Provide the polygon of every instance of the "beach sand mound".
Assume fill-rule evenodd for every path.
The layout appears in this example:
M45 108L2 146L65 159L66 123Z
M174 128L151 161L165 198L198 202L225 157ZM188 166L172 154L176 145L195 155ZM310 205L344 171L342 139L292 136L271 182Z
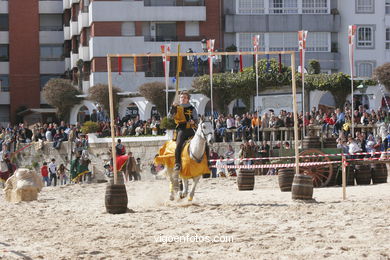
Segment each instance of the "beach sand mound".
M347 187L348 200L342 201L342 189L338 187L314 189L314 202L308 203L293 201L289 192L280 192L276 176L257 176L254 191L238 191L235 178L201 179L192 204L186 201L169 201L168 180L154 180L126 183L130 213L115 215L106 213L104 202L106 184L92 184L70 185L58 187L44 187L37 201L14 203L7 203L4 198L4 192L0 190L0 218L3 223L0 234L0 259L239 259L362 259L390 259L390 184Z

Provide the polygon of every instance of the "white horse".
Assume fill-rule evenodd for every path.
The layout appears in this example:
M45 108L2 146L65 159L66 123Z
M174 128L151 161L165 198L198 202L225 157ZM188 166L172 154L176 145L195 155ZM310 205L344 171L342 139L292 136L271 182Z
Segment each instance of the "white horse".
M188 152L191 159L198 163L200 163L202 160L206 150L206 143L211 145L214 140L214 134L212 122L208 120L200 120L199 124L194 136L191 140L189 145ZM165 167L162 173L169 177L170 183L170 200L175 200L175 194L179 194L181 199L187 197L188 193L189 179L181 176L179 171L174 171L173 168ZM197 185L202 175L197 175L199 176L192 177L193 182L193 186L189 195L188 201L192 201L195 191ZM183 182L183 191L179 192L179 176ZM186 150L182 153L187 152Z

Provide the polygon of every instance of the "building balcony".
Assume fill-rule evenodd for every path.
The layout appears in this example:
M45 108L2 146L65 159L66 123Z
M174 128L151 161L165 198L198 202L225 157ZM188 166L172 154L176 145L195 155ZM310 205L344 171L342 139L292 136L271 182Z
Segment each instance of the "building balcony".
M0 31L0 44L9 44L9 35L8 31Z
M150 22L157 21L161 22L184 21L206 21L206 6L144 6L144 2L140 1L92 1L89 7L90 23L108 21L112 22L119 21L146 21ZM106 11L110 9L110 13ZM111 15L115 12L115 16Z
M8 1L0 1L0 13L8 13Z
M40 61L40 73L43 74L62 74L64 71L64 61Z
M144 6L205 6L205 1L203 0L144 0Z
M259 15L225 15L225 33L244 32L295 32L304 29L309 31L322 32L339 32L341 25L341 19L340 15L326 14L289 14L277 15L273 14Z
M70 27L71 26L64 26L64 40L71 40Z
M8 92L2 91L0 95L0 105L9 105L10 103L10 93ZM2 121L0 118L0 122Z
M39 13L48 14L62 14L63 12L63 3L62 5L61 1L39 1Z
M70 24L70 37L72 37L78 35L79 35L78 26L78 22L76 21L71 21Z
M81 33L82 29L89 26L89 14L87 13L80 12L78 18L78 32Z
M60 31L40 31L39 34L39 38L40 44L57 44L61 43L61 45L64 41L64 32Z
M144 41L147 42L174 42L178 41L178 37L176 36L170 36L164 35L166 36L144 36Z
M90 81L82 81L82 91L84 94L88 94L89 93L90 85L91 87L90 82Z
M89 46L81 46L79 49L79 59L82 59L84 61L90 61L89 48Z
M71 61L71 68L77 67L77 62L79 59L79 54L73 53L71 53L71 59L70 57Z
M71 7L71 5L70 0L63 0L63 10L68 9L72 8Z
M71 70L72 66L71 68L71 58L66 57L64 60L65 64L65 71L70 70Z
M0 64L0 73L3 74L9 74L9 62L1 61Z
M70 0L71 2L71 4L79 3L81 1L79 0Z

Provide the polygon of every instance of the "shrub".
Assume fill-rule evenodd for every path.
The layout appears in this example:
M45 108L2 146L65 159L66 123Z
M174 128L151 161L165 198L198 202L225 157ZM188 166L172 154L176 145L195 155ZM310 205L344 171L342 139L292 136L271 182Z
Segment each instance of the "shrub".
M96 85L90 88L89 90L89 94L88 99L96 102L100 104L107 112L110 110L109 101L109 89L107 84L96 84ZM113 98L114 116L115 119L118 110L119 100L119 96L117 95L120 91L120 89L114 86L112 90L113 94Z
M69 116L69 112L74 105L80 103L81 99L75 96L82 94L79 90L73 86L70 80L58 78L53 78L48 81L43 89L43 95L48 104L56 108L59 119L63 119L67 121Z
M81 128L82 133L86 134L91 133L95 133L99 131L100 129L100 127L98 123L96 122L89 121L85 122Z
M165 83L159 82L152 82L150 83L146 83L140 86L139 89L139 93L147 100L156 106L157 111L162 115L166 115L166 91L165 93L166 88ZM169 101L168 102L173 100L173 97L174 93L168 93L169 97Z
M373 76L374 79L378 81L383 85L389 90L390 88L390 63L386 63L381 66L377 67L374 71Z
M176 124L174 120L171 118L164 117L161 121L160 128L163 129L174 129L176 128Z

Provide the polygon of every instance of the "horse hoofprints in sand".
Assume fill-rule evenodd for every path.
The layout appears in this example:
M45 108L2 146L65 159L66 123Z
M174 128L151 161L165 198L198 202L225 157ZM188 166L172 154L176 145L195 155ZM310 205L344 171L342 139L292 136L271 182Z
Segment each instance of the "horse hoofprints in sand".
M164 168L163 173L170 178L170 199L174 200L175 196L179 191L179 175L183 182L183 191L179 194L181 198L185 198L188 194L188 180L193 178L193 185L188 200L192 202L196 187L203 173L210 173L205 152L206 148L206 144L212 144L214 138L213 133L213 127L211 121L201 120L199 124L194 137L187 143L185 145L182 152L182 169L180 171L174 171L175 153L176 141L168 141L159 149L159 154L155 159L155 164L163 164L165 168Z

